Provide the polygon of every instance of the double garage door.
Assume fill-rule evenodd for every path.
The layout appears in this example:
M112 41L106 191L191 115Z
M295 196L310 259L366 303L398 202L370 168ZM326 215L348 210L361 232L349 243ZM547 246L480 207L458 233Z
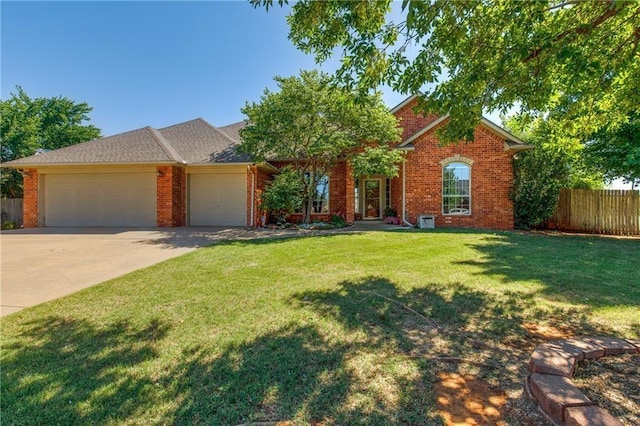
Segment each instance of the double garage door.
M45 226L156 226L156 176L155 171L136 173L88 173L48 174L44 175L44 198L40 200L45 203L42 218ZM246 222L246 178L244 173L200 173L188 176L188 224L192 226L244 226Z
M45 191L44 226L156 226L156 176L154 171L137 173L93 173L47 174L44 179Z

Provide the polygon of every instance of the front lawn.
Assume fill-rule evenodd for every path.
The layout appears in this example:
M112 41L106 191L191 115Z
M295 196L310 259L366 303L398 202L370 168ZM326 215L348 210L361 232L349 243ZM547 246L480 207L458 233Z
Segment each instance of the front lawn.
M304 424L440 424L441 415L455 422L455 409L447 410L446 389L462 392L456 383L488 390L477 413L479 423L501 421L517 424L542 422L522 391L528 357L538 342L571 335L599 334L630 338L640 338L640 240L440 230L428 232L408 231L341 234L304 238L234 242L206 248L2 319L1 398L2 424L209 424L232 425L250 422L286 420Z

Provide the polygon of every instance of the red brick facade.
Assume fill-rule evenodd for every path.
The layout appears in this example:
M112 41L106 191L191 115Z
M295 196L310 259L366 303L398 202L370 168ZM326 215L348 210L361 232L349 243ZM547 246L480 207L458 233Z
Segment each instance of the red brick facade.
M439 145L435 135L436 126L413 141L414 150L406 153L405 163L401 166L399 176L390 180L390 206L402 217L404 187L405 220L416 225L420 215L426 214L435 216L436 227L460 227L506 229L513 229L513 205L509 198L509 191L513 180L512 151L506 151L504 138L482 125L476 129L473 142L455 144L443 147ZM470 186L471 192L470 214L443 214L442 198L443 184L443 167L452 162L462 162L468 164L471 170ZM331 212L339 212L345 215L348 222L353 222L355 218L354 178L349 163L341 162L330 172L330 190L329 207ZM403 129L403 141L435 121L438 117L434 115L423 116L414 114L413 109L418 102L414 99L395 112ZM312 215L315 220L327 220L329 215ZM300 220L300 215L292 215L291 221ZM276 163L276 167L282 167L285 163Z
M423 115L417 114L412 110L419 104L417 98L414 98L408 102L396 111L393 114L399 119L399 123L403 130L401 140L405 140L417 132L436 120L438 116L433 114L427 115L426 119Z
M24 195L23 202L23 228L33 228L39 226L39 209L38 205L39 191L39 176L36 169L25 169L23 172L23 191Z
M186 222L186 175L184 167L176 166L157 166L157 183L156 187L157 195L157 227L178 227L185 226Z
M513 180L512 152L504 149L505 139L482 125L476 129L473 142L467 143L462 142L444 147L438 145L434 128L412 142L416 150L408 152L404 163L405 189L405 207L406 219L416 225L419 215L426 214L436 215L436 227L464 227L506 229L513 229L513 206L508 194ZM471 206L469 215L446 215L442 213L443 166L454 161L470 164L471 171ZM400 176L391 180L391 205L402 215L402 185L403 171L401 167ZM423 126L418 125L421 119L414 115L413 119L404 119L400 125L410 121L413 134L434 121L433 117L422 118ZM405 118L415 103L414 101L397 112L398 116Z
M260 202L266 183L270 181L272 178L273 173L254 165L248 168L247 173L247 226L263 226L266 222L266 218L260 210Z
M507 229L513 229L513 205L509 198L509 191L513 180L512 151L506 150L504 137L484 125L480 125L475 132L473 142L455 144L443 147L439 146L433 128L412 141L413 150L407 152L399 176L390 180L389 196L385 198L400 217L405 217L408 222L416 224L421 214L435 215L437 227L465 227ZM158 227L176 227L185 226L187 221L187 172L183 165L163 165L156 167L156 222ZM470 214L442 214L443 167L452 162L462 162L470 165ZM355 182L350 164L342 161L329 173L329 213L341 213L349 223L355 221ZM246 168L246 226L261 226L264 221L263 214L260 210L260 201L267 182L271 180L273 173L268 167L251 165ZM36 169L24 169L24 227L39 227L39 175ZM433 123L438 117L431 115L424 117L413 112L417 102L414 98L393 112L399 118L403 131L402 141ZM314 220L329 220L330 214L313 215ZM274 167L280 168L287 163L273 162ZM300 215L294 215L291 220L300 220ZM380 179L384 186L386 179Z

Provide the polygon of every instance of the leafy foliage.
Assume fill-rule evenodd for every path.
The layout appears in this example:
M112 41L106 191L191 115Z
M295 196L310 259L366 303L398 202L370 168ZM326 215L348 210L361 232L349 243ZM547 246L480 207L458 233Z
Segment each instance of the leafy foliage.
M1 161L5 162L35 154L39 150L53 150L100 137L100 130L92 125L82 125L83 122L90 120L88 116L92 109L87 103L77 103L67 98L62 97L44 98L30 98L24 90L18 86L17 93L13 93L10 99L0 102L0 125ZM3 169L1 179L2 197L17 198L22 197L22 179L17 170Z
M569 174L566 157L561 153L545 146L540 146L533 150L520 153L514 158L515 179L510 195L514 203L514 220L516 228L527 229L541 224L552 216L556 207L560 189L568 186Z
M597 188L602 186L602 176L588 168L584 163L582 153L582 146L577 139L564 136L558 131L557 123L551 119L533 118L525 115L508 118L505 122L508 129L527 142L535 145L535 149L519 153L514 158L514 167L515 179L510 194L514 203L515 223L517 228L528 229L541 224L553 215L561 188Z
M330 222L334 228L341 228L346 227L347 223L345 216L341 213L339 212L335 212L333 213L332 213L330 218Z
M394 149L388 146L378 146L374 147L367 147L361 152L354 155L351 159L351 163L353 170L353 175L357 177L369 175L383 175L390 178L398 176L399 164L403 159L402 152Z
M392 11L392 0L377 1L357 0L324 2L301 0L294 3L288 18L291 40L302 51L315 54L317 61L323 62L342 49L342 65L336 76L346 85L365 91L384 83L404 94L424 93L420 107L425 111L450 115L450 123L439 131L439 139L444 142L471 140L483 110L504 112L518 105L522 111L561 111L565 124L585 136L606 123L619 124L628 111L638 111L640 100L640 3L628 1L505 1L469 2L442 0L402 1L401 10ZM254 7L273 5L274 0L250 0ZM278 0L280 6L288 1Z
M396 119L387 109L378 93L358 98L354 92L347 91L337 86L327 74L314 71L302 71L299 77L274 77L281 91L272 93L267 88L258 103L247 103L242 111L247 117L248 125L240 132L243 140L239 149L252 156L255 161L264 161L268 159L290 160L302 187L305 200L304 209L304 222L309 224L316 187L338 162L351 156L364 144L373 145L399 141L400 133Z
M632 114L628 122L616 129L604 129L596 133L586 145L584 150L587 163L601 172L609 179L622 178L627 182L640 183L640 114Z
M302 194L304 189L300 181L296 172L290 168L284 168L266 187L261 198L260 208L264 211L273 214L279 223L284 223L286 220L286 216L292 213L301 207L304 200Z

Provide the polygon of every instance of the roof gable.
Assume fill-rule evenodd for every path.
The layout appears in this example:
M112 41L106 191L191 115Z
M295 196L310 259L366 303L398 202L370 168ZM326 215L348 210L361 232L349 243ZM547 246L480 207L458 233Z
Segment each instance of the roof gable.
M237 147L240 141L233 138L226 133L205 121L201 117L197 119L160 129L159 132L169 141L171 145L182 158L189 164L233 163L240 162L250 162L249 156L237 152Z
M530 149L534 148L510 133L502 127L497 125L484 117L482 117L479 125L485 127L505 140L504 150L517 151ZM432 130L449 118L448 113L431 122L424 127L413 134L399 144L397 148L406 148L411 146L413 142L426 133Z

